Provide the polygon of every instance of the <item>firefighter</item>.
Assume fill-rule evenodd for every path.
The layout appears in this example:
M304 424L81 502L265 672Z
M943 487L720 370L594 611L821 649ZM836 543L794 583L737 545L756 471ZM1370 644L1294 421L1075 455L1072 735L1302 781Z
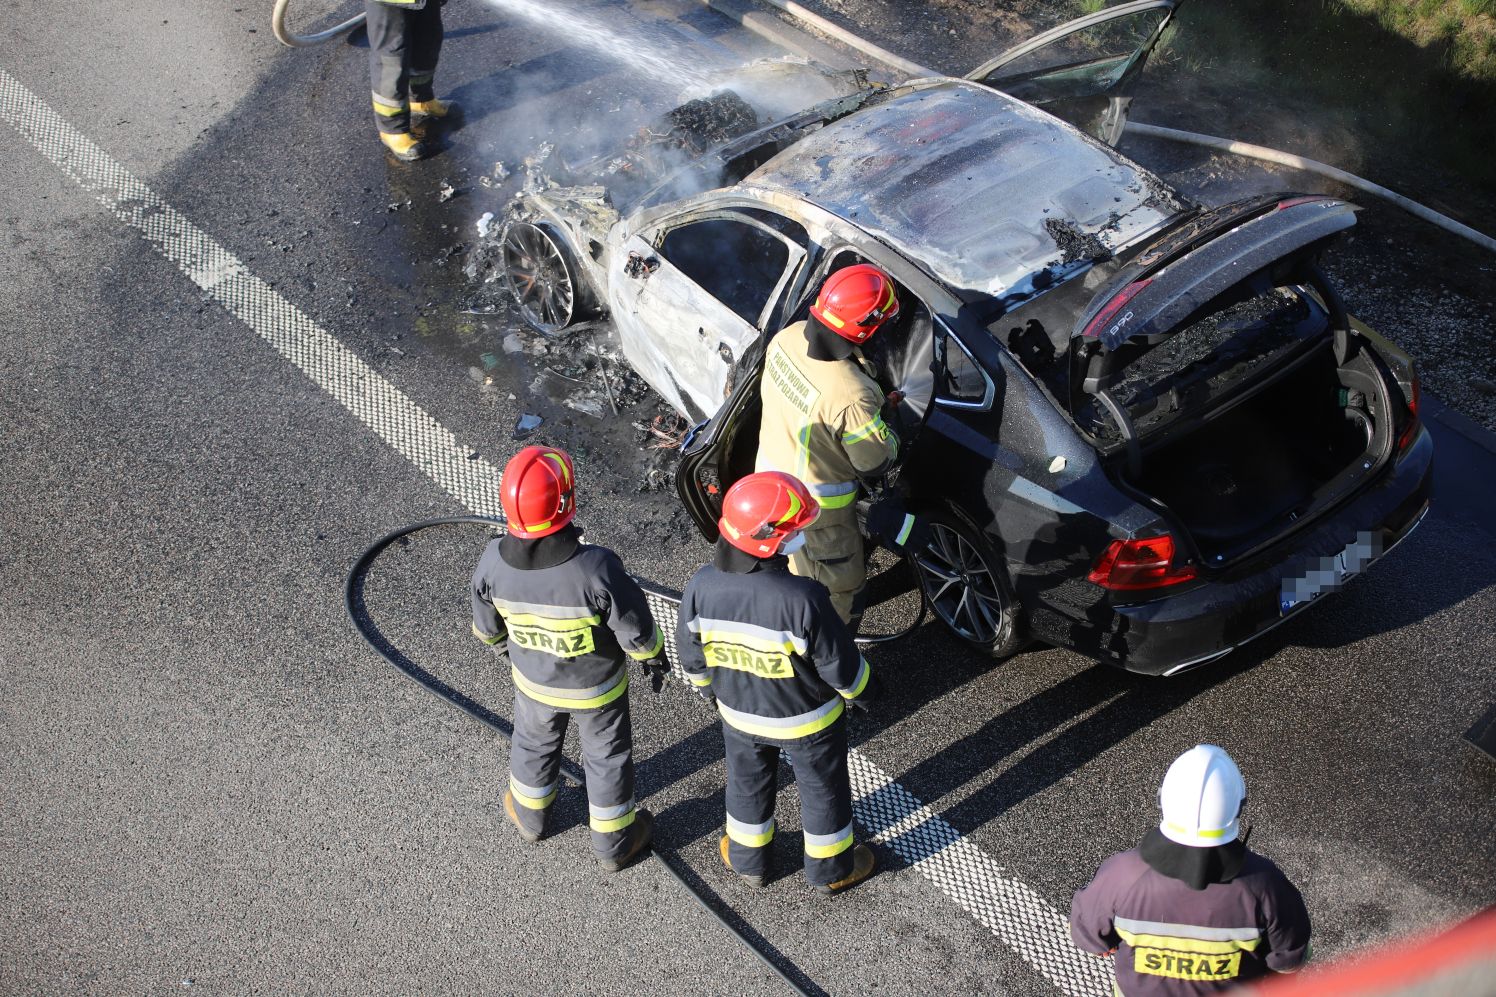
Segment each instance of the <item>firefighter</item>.
M719 842L723 864L753 885L762 887L769 872L769 849L775 830L776 773L781 750L789 753L798 786L804 841L804 868L807 879L820 893L835 894L869 877L876 863L872 851L854 840L844 712L847 703L864 703L877 693L873 677L822 585L789 572L785 556L799 548L821 508L804 484L782 472L756 472L734 483L725 496L714 560L695 573L686 588L679 611L678 651L689 682L721 713L727 773L726 833Z
M365 0L373 108L381 141L397 159L408 162L421 159L432 151L412 131L412 125L454 120L459 111L457 103L435 97L434 78L443 39L441 7L446 0Z
M836 271L825 280L806 321L790 324L773 338L767 350L761 388L762 414L756 470L778 470L794 475L808 486L823 510L818 521L804 533L804 549L790 555L790 571L820 581L829 591L836 614L856 632L866 571L855 505L861 484L877 482L898 457L898 440L881 415L884 393L859 364L856 350L899 312L899 302L893 280L875 265L859 264ZM907 536L912 519L888 533L891 540Z
M1070 918L1072 939L1080 948L1095 955L1116 956L1116 982L1121 994L1166 997L1220 992L1272 972L1291 973L1302 967L1309 955L1310 920L1299 891L1270 860L1249 850L1237 831L1246 788L1237 766L1222 748L1200 744L1180 756L1170 767L1158 793L1163 818L1138 847L1107 858L1088 885L1075 895Z
M581 531L573 522L576 512L574 468L569 454L554 448L528 446L506 464L500 490L508 534L489 543L472 577L473 633L486 644L506 649L516 690L509 787L504 796L505 813L526 841L537 842L545 832L548 813L557 793L563 739L569 722L575 721L580 737L594 851L605 871L618 872L648 846L652 836L652 815L635 805L627 658L641 662L657 693L669 669L660 632L641 589L609 548L581 543Z

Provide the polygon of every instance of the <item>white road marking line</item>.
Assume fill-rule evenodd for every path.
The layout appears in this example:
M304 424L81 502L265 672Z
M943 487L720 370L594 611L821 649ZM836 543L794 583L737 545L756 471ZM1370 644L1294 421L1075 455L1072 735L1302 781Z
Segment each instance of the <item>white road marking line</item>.
M178 265L190 280L239 318L379 436L475 513L499 516L498 469L458 442L450 431L325 330L251 272L225 248L185 218L4 70L0 70L0 116L121 221L138 230L159 254Z
M460 444L451 432L247 268L230 252L170 206L6 71L0 68L0 117L121 221L141 232L147 243L318 384L375 433L476 514L502 516L498 496L499 470ZM901 857L1004 942L1063 993L1081 997L1111 993L1111 967L1072 947L1065 916L1010 874L854 748L849 754L857 820L878 840Z

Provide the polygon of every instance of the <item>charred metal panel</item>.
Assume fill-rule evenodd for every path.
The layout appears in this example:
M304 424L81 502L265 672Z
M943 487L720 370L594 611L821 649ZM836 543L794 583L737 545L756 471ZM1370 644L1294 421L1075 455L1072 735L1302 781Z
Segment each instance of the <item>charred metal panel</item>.
M848 220L927 265L935 276L958 290L998 296L1048 268L1075 262L1078 247L1094 255L1109 255L1157 231L1185 207L1167 185L1128 160L1052 116L1001 93L961 81L948 80L908 86L810 134L751 174L744 183L789 190Z

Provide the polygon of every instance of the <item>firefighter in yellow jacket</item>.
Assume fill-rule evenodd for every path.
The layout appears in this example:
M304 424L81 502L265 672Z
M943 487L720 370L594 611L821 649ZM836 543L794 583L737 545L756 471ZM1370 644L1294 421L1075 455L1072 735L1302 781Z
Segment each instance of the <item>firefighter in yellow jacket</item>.
M443 39L442 6L446 0L365 0L373 108L381 141L395 158L408 162L423 158L433 150L412 132L412 122L418 127L429 122L445 122L455 118L459 110L455 102L436 98L433 81Z
M790 571L825 584L837 614L856 629L866 571L855 505L862 483L878 480L891 467L898 454L898 440L883 418L884 392L859 364L853 352L899 312L899 303L893 280L876 266L860 264L836 271L827 278L810 310L810 319L785 327L769 344L761 386L762 416L756 470L787 472L806 484L821 507L821 517L804 533L804 548L790 556Z

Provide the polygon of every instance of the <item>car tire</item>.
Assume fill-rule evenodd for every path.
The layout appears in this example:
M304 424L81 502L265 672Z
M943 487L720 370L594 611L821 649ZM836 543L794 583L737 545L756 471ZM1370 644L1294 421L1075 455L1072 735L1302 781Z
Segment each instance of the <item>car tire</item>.
M1023 633L1016 598L1006 570L1006 562L979 528L953 509L942 509L921 515L930 530L930 545L913 559L927 603L938 619L962 641L999 660L1014 654L1028 642Z
M526 324L544 335L554 335L588 315L595 309L592 295L570 246L557 230L547 223L520 219L511 222L505 229L500 246L500 262L504 282Z

